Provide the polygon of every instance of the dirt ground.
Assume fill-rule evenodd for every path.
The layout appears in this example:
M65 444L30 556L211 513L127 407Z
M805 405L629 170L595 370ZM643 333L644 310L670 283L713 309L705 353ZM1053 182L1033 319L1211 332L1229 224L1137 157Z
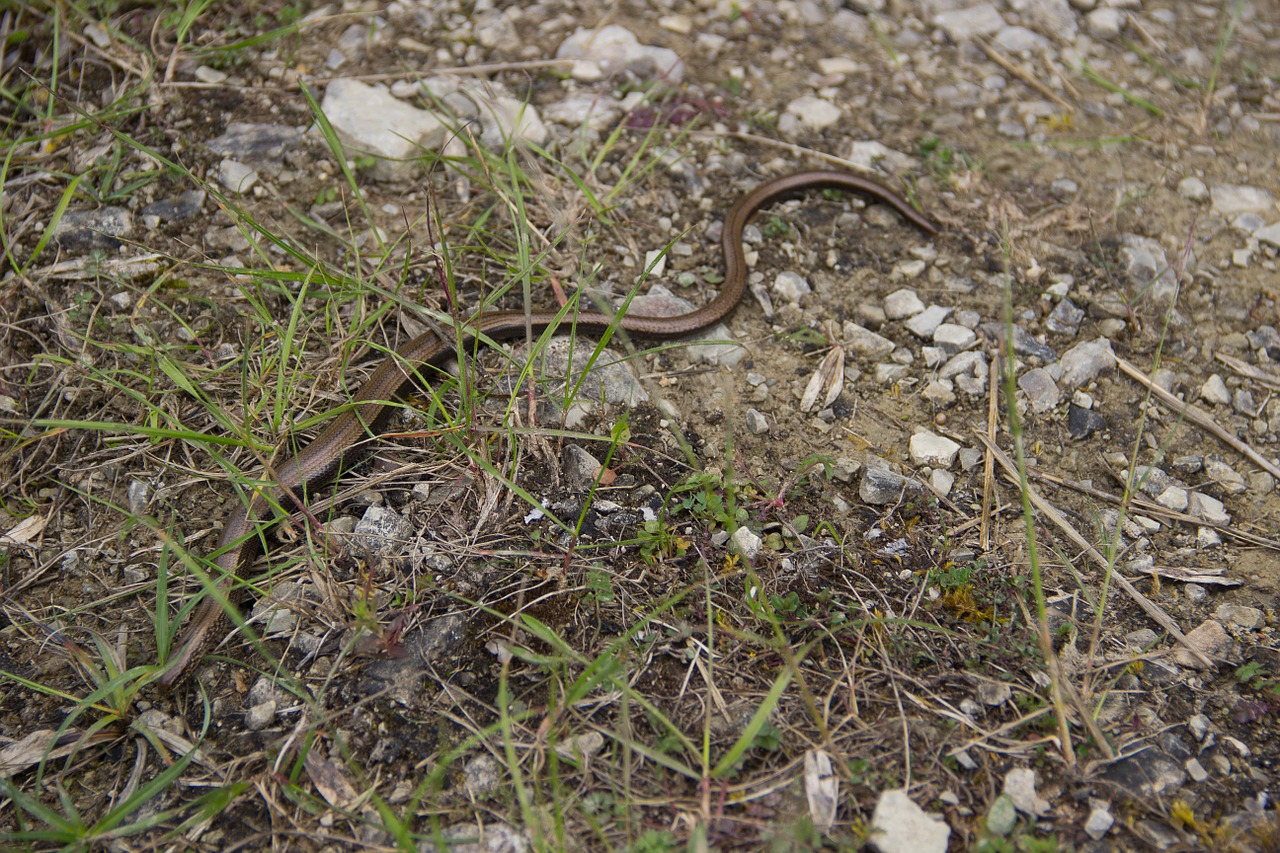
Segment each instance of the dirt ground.
M252 4L236 9L101 1L82 6L3 7L3 278L0 282L1 625L0 826L15 849L857 850L1275 850L1280 666L1277 639L1280 290L1280 8L1273 2L820 2ZM748 231L749 293L728 319L729 355L618 333L597 358L644 389L635 406L613 400L612 379L568 384L544 340L476 347L413 392L363 453L264 536L244 600L254 637L230 631L175 691L155 681L230 513L357 391L385 351L478 309L554 306L583 287L605 302L659 284L699 306L721 285L723 213L750 187L789 171L820 168L869 174L940 226L934 238L857 195L814 191L758 213ZM339 78L382 87L420 111L455 110L447 133L398 168L325 134L319 106ZM422 79L458 81L536 111L546 134L505 144L459 93L413 87ZM615 25L658 52L573 64L556 53L577 29ZM904 788L937 840L899 847L879 808ZM236 122L282 131L276 151L223 148ZM946 309L946 332L913 330L926 305ZM960 448L939 462L916 445L920 433ZM238 157L254 167L253 185L227 186ZM600 336L570 336L580 365ZM1014 398L1002 382L1012 328Z

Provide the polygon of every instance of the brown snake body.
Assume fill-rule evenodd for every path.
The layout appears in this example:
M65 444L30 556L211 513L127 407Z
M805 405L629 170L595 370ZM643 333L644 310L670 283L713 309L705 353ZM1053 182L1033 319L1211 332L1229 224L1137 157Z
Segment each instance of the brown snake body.
M349 407L333 419L315 439L275 469L277 485L271 498L258 490L230 514L219 540L216 564L233 600L239 596L237 581L261 551L264 528L275 522L258 518L271 512L272 502L279 506L334 477L365 445L364 438L378 431L394 407L389 404L411 383L418 368L455 353L458 342L428 331L402 346L378 364ZM903 199L875 182L848 173L831 171L804 171L763 182L738 200L726 215L722 235L725 271L723 288L708 304L688 313L672 317L625 316L619 319L597 312L581 312L573 318L572 330L597 334L615 325L634 335L654 339L675 338L699 331L725 318L739 302L746 288L746 271L742 242L743 231L752 214L767 204L811 189L830 188L850 191L890 205L924 234L936 235L939 229ZM230 621L216 597L207 595L198 605L158 682L166 690L181 682ZM484 312L465 326L460 339L464 348L480 338L499 340L542 331L563 319L554 311L511 311Z

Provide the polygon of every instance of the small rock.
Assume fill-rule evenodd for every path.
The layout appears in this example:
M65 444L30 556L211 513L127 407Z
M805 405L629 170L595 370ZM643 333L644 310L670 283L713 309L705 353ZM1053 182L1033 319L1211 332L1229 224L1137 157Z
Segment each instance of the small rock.
M1188 490L1175 486L1169 486L1160 493L1155 499L1157 503L1166 508L1176 512L1185 512L1189 504L1189 495Z
M951 439L926 431L919 431L912 436L909 443L909 455L914 465L946 469L953 465L961 446Z
M614 24L598 28L581 28L562 42L557 50L556 58L579 60L598 69L598 73L609 76L628 70L645 79L660 77L668 83L677 84L682 81L684 66L678 55L670 49L640 44L636 36L624 27Z
M1048 40L1036 33L1023 27L1015 26L1006 26L1001 29L992 40L995 47L1005 53L1012 54L1028 54L1034 51L1046 50L1049 46Z
M1253 630L1263 625L1263 614L1261 610L1252 607L1230 603L1223 603L1214 611L1214 616L1218 621L1247 630Z
M1269 472L1263 471L1256 471L1250 473L1246 479L1248 489L1255 494L1262 495L1270 494L1276 487L1276 480Z
M749 561L754 559L760 552L763 540L746 526L741 526L733 534L730 540L730 551Z
M950 828L944 821L925 812L913 802L904 790L889 790L880 794L872 816L869 837L869 844L880 853L944 853L948 848Z
M165 222L180 222L191 218L200 213L206 194L203 190L191 190L174 197L154 202L144 207L140 213L147 228L154 228Z
M951 309L936 305L931 305L923 311L911 317L905 324L908 330L918 337L925 340L931 340L937 330L951 313Z
M1017 382L1018 386L1027 397L1034 413L1041 414L1050 411L1060 402L1061 393L1048 371L1043 368L1033 368L1022 375Z
M811 95L804 95L790 102L786 108L786 115L793 116L796 121L806 129L810 131L820 131L834 126L842 119L842 111L836 106L827 100Z
M496 789L504 777L500 766L495 758L487 753L482 753L469 761L462 767L463 777L463 786L469 795L479 798Z
M991 707L997 707L1011 700L1012 694L1010 686L1006 683L988 682L984 681L977 686L977 698L984 705Z
M1211 524L1226 525L1230 523L1231 517L1225 510L1224 504L1217 499L1199 492L1194 491L1190 493L1187 512Z
M1041 818L1050 811L1050 804L1036 793L1036 776L1035 771L1029 768L1015 768L1007 773L1004 780L1003 792L1011 798L1017 810L1032 817Z
M285 154L298 148L303 139L303 133L298 128L264 123L229 122L223 134L205 143L209 149L224 158L251 166L257 171L275 175L283 168Z
M1068 433L1075 439L1083 439L1106 427L1105 419L1099 414L1091 410L1078 406L1073 402L1068 405Z
M1203 401L1216 405L1225 405L1231 402L1230 392L1221 376L1214 372L1201 387L1200 396Z
M1253 237L1262 242L1273 246L1280 247L1280 221L1258 229L1253 232Z
M241 194L249 191L259 180L258 173L252 167L234 160L225 159L220 162L218 179L220 184L230 192Z
M948 380L942 379L929 380L926 386L921 392L921 397L938 408L945 408L955 404L956 396L954 392L954 384Z
M943 323L936 328L932 337L935 344L939 346L949 353L954 354L969 349L976 343L977 339L974 331L958 324L950 323Z
M930 476L930 485L934 492L946 498L950 493L955 481L955 476L948 471L940 469L935 469Z
M322 109L334 130L351 152L369 155L375 158L374 176L385 180L410 179L419 167L422 148L434 150L443 145L450 131L447 126L430 113L400 101L385 89L371 86L355 79L342 78L329 81L322 104Z
M1202 526L1197 529L1196 542L1197 549L1205 550L1222 545L1222 538L1215 528Z
M925 306L914 290L904 288L893 292L884 298L883 307L886 319L891 320L899 320L914 316L925 310Z
M412 538L413 531L410 523L394 510L381 506L369 506L356 526L352 539L352 546L357 553L383 556L401 552Z
M869 464L864 467L858 495L866 504L878 506L897 502L902 496L904 489L909 487L909 481L885 467Z
M275 700L269 700L252 706L245 712L244 719L245 728L251 731L261 731L271 724L276 714L277 704Z
M1091 381L1101 374L1115 369L1117 360L1109 340L1102 337L1094 340L1078 344L1065 352L1060 361L1062 372L1060 378L1061 386L1074 389Z
M65 250L73 252L85 252L96 249L116 250L133 234L133 214L123 207L106 206L92 211L66 211L54 231L53 238L56 244Z
M804 277L792 271L783 271L776 276L773 286L773 290L782 300L792 303L798 303L801 298L811 293L812 288Z
M1205 474L1228 495L1236 495L1244 493L1247 489L1244 478L1227 463L1219 459L1211 457L1205 460Z
M856 140L851 142L845 154L845 159L869 172L884 172L890 174L897 174L917 169L918 163L915 158L890 148L875 140ZM876 206L869 209L873 211L883 210L883 206ZM885 217L885 222L896 222L896 219Z
M1189 646L1199 651L1211 660L1218 661L1225 660L1231 648L1232 640L1230 636L1218 621L1208 620L1187 634L1186 638ZM1202 670L1207 668L1188 648L1179 645L1174 652L1174 661L1181 666L1193 669Z
M756 435L761 435L769 432L769 424L765 415L754 408L749 408L746 413L746 423L749 432Z
M845 346L851 351L859 355L872 359L881 358L891 353L896 347L893 341L859 325L851 322L845 322L842 327L842 336Z
M996 7L989 2L965 8L948 10L934 16L933 24L945 32L950 41L959 42L981 36L991 36L1006 25Z
M151 485L141 480L134 479L129 482L127 490L127 498L130 511L133 515L139 516L144 514L151 500L152 494Z
M1114 823L1114 819L1106 805L1093 806L1084 828L1087 835L1095 841L1100 841L1107 833Z
M1006 794L1000 794L993 802L985 818L986 828L992 834L998 837L1006 837L1013 831L1017 822L1017 810L1011 797Z
M1045 365L1057 360L1056 350L1035 338L1031 333L1019 326L1013 326L1013 347L1015 354L1031 358L1039 358ZM1002 350L1005 346L1007 331L1005 323L989 322L981 325L981 329L1000 343Z
M592 488L602 467L600 461L585 449L577 445L570 444L563 447L562 454L562 468L566 485L573 491L584 492Z
M945 379L956 378L965 374L985 381L988 370L988 361L982 352L966 351L958 354L949 359L939 370L939 377Z
M1199 178L1193 176L1189 176L1182 179L1177 186L1177 192L1184 198L1190 201L1197 202L1202 202L1207 201L1210 197L1209 191L1207 185Z
M1211 193L1213 208L1222 215L1229 216L1247 212L1265 214L1274 211L1275 195L1267 190L1251 186L1229 185L1219 185L1212 188Z
M1153 647L1158 640L1158 636L1154 630L1149 628L1141 628L1125 634L1125 640L1128 647L1140 651L1145 651Z
M1085 316L1084 310L1079 308L1068 298L1063 297L1055 306L1045 321L1045 328L1051 332L1072 336L1078 332L1079 327Z
M1111 8L1100 8L1088 13L1086 20L1091 34L1102 40L1112 39L1118 36L1123 27L1125 19L1123 11Z

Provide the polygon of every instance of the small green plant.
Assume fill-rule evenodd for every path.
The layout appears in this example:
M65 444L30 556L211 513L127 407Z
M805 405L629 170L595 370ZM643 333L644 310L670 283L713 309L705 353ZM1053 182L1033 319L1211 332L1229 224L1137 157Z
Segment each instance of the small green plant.
M644 523L637 536L640 554L643 560L651 565L684 555L692 544L688 538L679 534L669 525L661 520L651 520Z
M974 569L973 564L957 565L949 563L942 569L934 569L930 571L930 581L936 584L944 591L970 586Z
M665 853L676 850L681 846L670 832L666 830L647 830L631 844L629 850L633 853Z
M766 237L772 239L778 239L793 236L795 232L793 227L786 220L779 216L775 215L770 215L761 229L762 234Z
M924 160L927 167L939 182L950 183L957 171L973 169L973 162L964 152L949 145L943 144L937 137L924 137L918 144L918 153Z

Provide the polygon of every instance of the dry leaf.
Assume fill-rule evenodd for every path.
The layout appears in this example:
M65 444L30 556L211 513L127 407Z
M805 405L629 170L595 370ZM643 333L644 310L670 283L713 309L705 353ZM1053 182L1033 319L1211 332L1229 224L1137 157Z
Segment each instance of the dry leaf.
M304 761L304 766L310 779L324 799L333 807L339 809L349 809L356 800L358 795L344 773L336 764L321 756L314 749L309 751Z
M822 408L829 406L835 401L843 390L844 374L844 349L836 345L827 354L811 378L805 390L800 407L802 412L811 412L819 396L823 396Z
M839 780L833 773L829 756L821 750L809 750L804 756L804 774L805 790L811 818L815 827L823 831L829 830L834 823L838 804L838 794Z
M49 519L43 516L29 516L18 523L0 538L0 545L6 546L19 545L25 545L38 536L44 529Z

